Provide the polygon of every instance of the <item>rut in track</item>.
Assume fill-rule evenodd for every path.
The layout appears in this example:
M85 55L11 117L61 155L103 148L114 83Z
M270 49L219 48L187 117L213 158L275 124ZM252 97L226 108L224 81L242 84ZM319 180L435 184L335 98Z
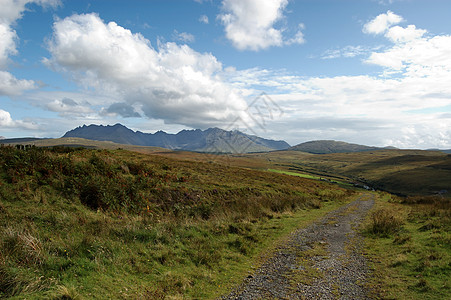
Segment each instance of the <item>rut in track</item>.
M221 297L221 299L370 299L364 284L369 273L365 258L361 252L361 238L353 228L359 225L374 203L374 194L364 194L358 199L328 214L316 223L292 233L285 244L278 247L272 256L265 261L262 266L249 276L234 290L228 295Z

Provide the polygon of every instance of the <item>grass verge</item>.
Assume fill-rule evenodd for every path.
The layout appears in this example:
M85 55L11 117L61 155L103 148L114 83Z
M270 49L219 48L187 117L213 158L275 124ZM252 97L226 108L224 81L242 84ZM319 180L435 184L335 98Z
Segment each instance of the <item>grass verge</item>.
M384 194L378 202L373 214L367 219L366 236L366 244L367 254L370 259L374 275L370 285L378 297L385 299L444 299L450 296L451 290L450 280L451 274L451 206L450 199L438 197L421 197L399 198Z

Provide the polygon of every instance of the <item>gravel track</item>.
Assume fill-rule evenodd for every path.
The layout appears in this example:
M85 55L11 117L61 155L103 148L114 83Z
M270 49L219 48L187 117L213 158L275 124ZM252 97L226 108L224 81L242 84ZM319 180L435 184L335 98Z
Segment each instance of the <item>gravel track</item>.
M265 261L260 268L246 278L243 282L228 295L222 297L219 299L370 299L364 284L369 273L365 258L361 252L361 238L353 228L359 225L374 203L374 194L364 194L358 199L328 214L318 221L307 227L294 231L287 240L285 244L278 247L272 256Z

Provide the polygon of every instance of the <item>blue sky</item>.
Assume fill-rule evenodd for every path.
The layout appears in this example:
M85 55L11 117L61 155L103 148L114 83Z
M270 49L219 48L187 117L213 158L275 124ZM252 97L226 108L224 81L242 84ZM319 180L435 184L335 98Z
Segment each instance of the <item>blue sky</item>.
M451 148L451 0L257 0L147 0L110 1L66 0L0 0L0 137L60 137L67 131L83 124L123 124L134 130L153 132L160 130L175 133L182 129L217 127L235 129L269 138L285 140L292 145L311 140L332 139L378 146L392 145L403 148Z

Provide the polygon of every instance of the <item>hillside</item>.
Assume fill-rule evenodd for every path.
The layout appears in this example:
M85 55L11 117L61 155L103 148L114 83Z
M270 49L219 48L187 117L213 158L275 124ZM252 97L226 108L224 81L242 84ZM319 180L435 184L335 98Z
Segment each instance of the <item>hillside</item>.
M434 195L440 193L447 197L451 197L451 156L438 151L410 150L377 150L371 151L323 154L313 154L297 151L280 151L263 154L251 154L247 155L249 163L254 160L254 166L259 162L260 167L279 169L327 178L354 182L367 185L373 188L379 189L402 195ZM240 160L236 164L242 164Z
M288 149L294 151L299 151L316 154L342 153L351 152L360 152L364 151L379 150L383 148L366 146L362 145L343 142L339 141L329 140L319 140L315 141L311 141L299 144Z
M31 142L42 140L46 140L44 139L37 138L33 138L29 137L31 138L11 138L5 139L7 138L1 139L0 140L0 144L15 144Z
M43 148L31 147L24 150L2 146L0 152L0 298L41 299L149 299L180 298L197 299L214 298L227 291L231 285L247 275L247 270L257 254L283 234L287 234L301 223L319 217L323 209L339 205L352 193L331 184L294 177L209 163L182 161L164 157L120 150L111 151L76 148Z
M245 134L239 131L227 131L217 128L210 128L206 130L183 130L176 134L169 134L163 131L159 131L153 134L134 131L120 124L111 126L93 125L79 127L67 132L63 137L75 137L93 140L104 141L109 141L121 144L161 147L166 149L196 151L201 152L226 153L239 153L262 152L287 149L290 145L283 141L276 141Z

